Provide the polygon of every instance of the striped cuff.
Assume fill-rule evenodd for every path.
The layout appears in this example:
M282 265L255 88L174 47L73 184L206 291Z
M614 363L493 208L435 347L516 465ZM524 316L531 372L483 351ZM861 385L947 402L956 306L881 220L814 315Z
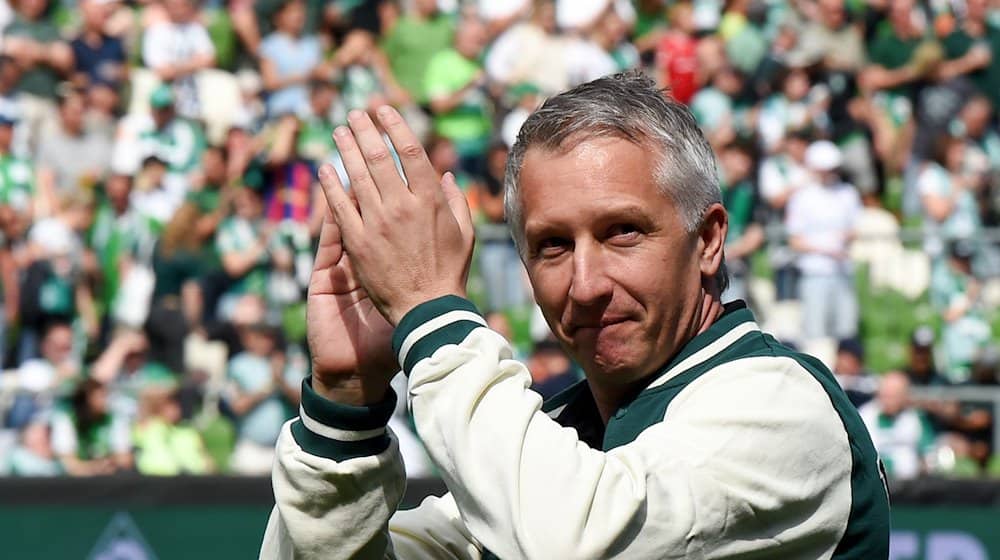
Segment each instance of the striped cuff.
M458 296L448 295L421 304L409 311L398 324L393 335L393 347L404 372L408 375L414 366L422 360L429 357L440 347L450 344L459 344L476 328L486 326L486 322L471 302Z
M390 440L385 427L394 411L397 399L395 393L389 388L384 401L366 406L350 406L333 402L317 394L311 385L311 377L303 380L299 419L292 423L291 430L296 443L307 453L337 461L343 461L359 457L376 455L388 448Z

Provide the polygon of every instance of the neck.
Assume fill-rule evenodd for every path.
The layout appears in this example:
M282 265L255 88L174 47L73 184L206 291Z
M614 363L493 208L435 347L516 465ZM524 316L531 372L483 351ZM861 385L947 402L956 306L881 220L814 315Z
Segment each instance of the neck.
M625 385L603 386L590 382L590 388L603 423L606 425L613 414L624 404L635 398L647 385L651 379L651 374ZM702 289L699 303L692 321L693 327L688 330L691 334L684 344L696 336L705 332L717 321L724 311L724 306L721 300L721 292L713 279L709 281ZM674 351L682 349L683 344Z

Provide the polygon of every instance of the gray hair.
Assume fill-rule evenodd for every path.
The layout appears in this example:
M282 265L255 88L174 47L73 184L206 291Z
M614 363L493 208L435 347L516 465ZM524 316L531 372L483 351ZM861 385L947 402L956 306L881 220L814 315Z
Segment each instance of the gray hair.
M618 137L651 149L659 155L655 171L658 187L677 207L688 233L694 233L701 227L706 209L713 204L722 202L716 160L711 147L688 108L670 98L640 71L628 71L588 82L549 99L525 121L508 156L505 177L505 215L521 255L525 254L524 225L519 190L520 174L527 151L535 147L550 151L567 151L579 143L597 137ZM724 261L716 276L721 292L729 285Z

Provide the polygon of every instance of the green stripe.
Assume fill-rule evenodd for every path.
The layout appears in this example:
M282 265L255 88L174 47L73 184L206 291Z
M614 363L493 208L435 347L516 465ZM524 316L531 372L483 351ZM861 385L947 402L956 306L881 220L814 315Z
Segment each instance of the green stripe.
M395 409L397 398L395 392L389 389L381 402L365 406L350 406L334 402L317 394L311 385L311 377L303 380L302 385L302 406L307 415L321 424L343 430L356 431L370 430L386 426Z
M393 334L393 349L398 357L404 342L415 329L440 316L453 311L467 311L480 315L473 303L456 295L448 295L422 303L407 313L398 324ZM411 347L405 361L402 365L404 372L408 374L419 361L430 356L441 346L460 343L475 329L483 325L468 320L451 323L424 336Z
M387 433L370 439L352 442L345 442L329 439L313 433L306 428L300 420L295 420L290 427L294 440L303 450L311 455L325 458L339 462L361 457L375 456L385 451L389 447L390 439Z
M473 321L461 320L449 324L426 335L412 346L403 365L403 371L408 375L417 364L424 359L430 357L440 348L447 345L460 344L474 330L484 326Z

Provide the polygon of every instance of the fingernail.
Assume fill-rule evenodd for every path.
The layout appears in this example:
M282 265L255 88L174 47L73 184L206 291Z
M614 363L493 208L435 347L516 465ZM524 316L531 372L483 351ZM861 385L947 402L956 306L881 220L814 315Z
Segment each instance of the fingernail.
M363 115L363 112L355 109L355 110L350 111L348 114L348 119L352 121L355 121L361 119Z
M345 126L338 126L334 132L335 136L342 138L347 138L350 133L349 128Z
M387 105L383 105L377 109L378 115L384 118L392 116L392 108Z
M318 173L321 178L326 178L330 176L330 170L328 166L327 165L323 165L319 167Z

